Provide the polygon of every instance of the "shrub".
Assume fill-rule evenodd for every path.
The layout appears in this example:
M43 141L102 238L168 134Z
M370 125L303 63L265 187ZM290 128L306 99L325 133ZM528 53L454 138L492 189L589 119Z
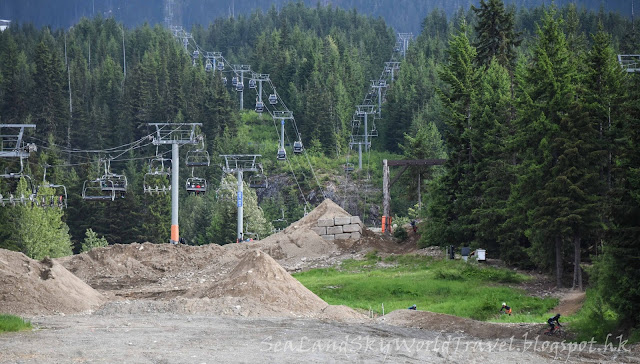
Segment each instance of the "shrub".
M96 233L90 228L85 232L86 236L82 244L82 248L81 252L87 252L93 249L99 247L104 247L108 246L107 240L103 237L98 238Z
M405 228L401 226L397 226L399 227L393 232L393 236L398 239L402 241L406 240L408 238L408 234Z

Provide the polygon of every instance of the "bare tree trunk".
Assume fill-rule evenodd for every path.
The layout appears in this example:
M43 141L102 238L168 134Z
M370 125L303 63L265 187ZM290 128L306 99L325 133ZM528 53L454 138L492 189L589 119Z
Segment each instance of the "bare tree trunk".
M562 240L559 236L555 238L555 247L556 269L556 274L557 286L558 288L562 287L563 264L562 253Z
M572 289L578 288L581 292L583 290L582 279L582 272L580 264L581 262L581 237L579 233L574 234L574 271L573 282Z

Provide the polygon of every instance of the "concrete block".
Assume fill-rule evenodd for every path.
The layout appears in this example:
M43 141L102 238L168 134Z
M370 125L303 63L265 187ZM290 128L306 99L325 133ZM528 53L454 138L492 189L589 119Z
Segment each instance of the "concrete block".
M327 232L327 228L325 227L312 227L311 230L315 232L319 235L325 235Z
M352 216L350 219L350 224L360 224L358 225L362 224L361 220L359 216Z
M354 240L359 240L361 237L361 233L359 232L352 232L351 235L351 239Z
M326 240L335 240L335 235L322 235L322 238Z
M319 218L317 227L327 227L334 226L334 220L332 219L320 219Z
M327 234L331 235L332 234L339 234L343 233L343 227L341 226L333 226L331 227L327 227Z
M352 217L335 217L334 220L334 225L336 226L341 225L345 225L350 224L351 218Z
M340 234L336 234L335 236L335 239L340 240L346 240L351 239L351 233L344 233Z
M342 226L343 232L347 233L356 232L361 232L361 226L357 224L348 224L350 225L346 225Z

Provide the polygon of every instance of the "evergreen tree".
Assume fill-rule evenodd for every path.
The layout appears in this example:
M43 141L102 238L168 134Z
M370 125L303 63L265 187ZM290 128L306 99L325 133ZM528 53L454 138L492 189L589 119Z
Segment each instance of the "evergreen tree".
M501 65L509 70L513 69L516 53L516 49L520 44L520 33L515 31L515 16L513 11L506 11L502 0L481 0L478 8L472 5L472 10L478 18L478 22L475 27L478 39L473 43L477 51L477 60L479 64L488 67L492 60L496 59Z

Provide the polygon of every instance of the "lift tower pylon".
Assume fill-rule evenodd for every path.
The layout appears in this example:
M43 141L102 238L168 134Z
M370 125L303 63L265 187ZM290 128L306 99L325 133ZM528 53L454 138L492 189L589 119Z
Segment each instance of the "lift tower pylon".
M237 74L239 73L240 77L238 81L243 85L244 85L244 73L249 72L251 72L251 68L250 65L248 65L234 64L233 66L232 64L233 72ZM239 91L240 95L240 100L239 98L240 106L240 110L243 110L243 102L244 88L243 88Z
M175 244L179 244L179 223L178 219L179 199L179 145L198 144L202 136L196 135L196 127L203 125L200 123L149 123L148 125L157 128L153 139L153 145L159 145L170 144L172 147L171 190L171 209L172 213L171 220L171 236L170 243Z
M225 163L223 167L223 172L229 174L236 173L237 179L237 208L238 212L237 221L237 242L240 242L244 240L243 224L243 172L260 172L261 170L260 166L257 162L257 160L261 155L252 154L250 155L221 155L219 156L225 159Z

